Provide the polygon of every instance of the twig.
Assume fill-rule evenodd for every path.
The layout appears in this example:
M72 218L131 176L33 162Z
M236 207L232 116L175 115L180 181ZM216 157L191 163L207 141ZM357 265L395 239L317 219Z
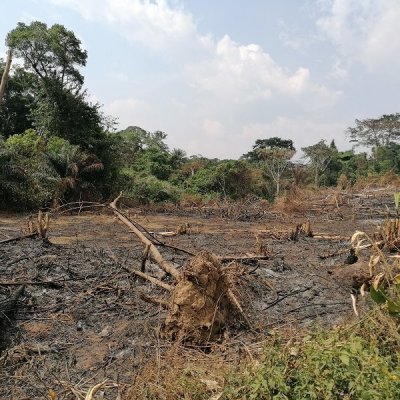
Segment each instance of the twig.
M163 282L151 276L136 270L130 270L130 272L142 278L147 280L152 283L162 288L171 292L174 290L174 287Z
M37 236L39 234L36 232L33 233L16 237L7 239L0 241L0 244L11 243L9 242L18 241L27 238L32 238Z
M22 281L18 282L10 281L0 281L0 286L10 286L29 285L47 285L51 286L55 288L61 288L64 286L60 283L55 281Z

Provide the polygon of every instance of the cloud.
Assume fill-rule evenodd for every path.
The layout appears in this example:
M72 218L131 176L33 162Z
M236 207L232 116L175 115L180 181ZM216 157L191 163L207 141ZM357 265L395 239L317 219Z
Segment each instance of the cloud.
M190 154L202 154L215 157L237 157L250 150L256 138L275 136L287 137L288 132L293 137L312 133L308 140L312 142L322 133L334 130L321 123L307 125L305 116L301 119L289 115L310 115L312 119L316 112L334 106L341 95L340 91L334 90L315 80L311 70L304 64L291 69L282 64L257 43L240 43L227 34L218 37L200 31L192 16L182 5L181 1L153 0L48 0L57 5L74 9L85 19L106 24L132 43L132 50L141 52L141 48L151 49L155 60L160 56L162 69L152 68L146 76L147 82L140 83L140 78L136 76L134 88L124 70L113 69L112 74L116 80L125 82L127 90L130 86L136 97L114 95L115 99L104 106L106 112L119 117L121 129L129 125L138 125L149 131L160 129L168 134L168 144L172 147L184 148ZM276 119L277 114L285 114L288 118Z
M321 31L338 49L343 59L348 59L362 64L370 71L377 72L383 69L393 70L393 65L400 67L400 60L397 56L400 51L400 2L396 0L332 0L323 2L323 14L317 21L317 25Z
M300 67L292 73L280 65L260 46L256 44L241 45L226 35L213 43L208 41L209 57L203 61L187 67L187 73L194 88L211 95L220 101L222 100L231 103L241 104L254 101L265 100L279 96L294 100L301 99L306 93L309 97L308 101L317 104L333 104L340 93L336 91L331 91L322 85L312 82L310 70L304 67Z
M130 41L140 43L153 49L160 50L174 42L181 42L187 40L188 36L193 36L196 30L191 14L185 12L182 6L171 8L166 0L157 0L153 1L141 0L49 0L54 4L71 8L80 13L82 17L88 20L104 22L112 26Z

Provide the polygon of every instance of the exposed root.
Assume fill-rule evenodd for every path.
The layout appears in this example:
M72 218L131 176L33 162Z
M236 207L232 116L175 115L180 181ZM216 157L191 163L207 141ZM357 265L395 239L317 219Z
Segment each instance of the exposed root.
M222 266L217 257L204 251L189 261L183 272L183 279L178 282L172 296L163 331L165 336L185 342L205 344L220 334L226 327L235 315L235 310L244 315L243 309L232 291L234 278L230 268Z

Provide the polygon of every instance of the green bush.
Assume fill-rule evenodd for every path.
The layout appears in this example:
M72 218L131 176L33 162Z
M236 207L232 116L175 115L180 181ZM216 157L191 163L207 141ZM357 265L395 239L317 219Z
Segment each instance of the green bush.
M130 179L130 181L125 177L124 181L125 189L124 193L128 196L142 203L153 203L165 201L169 201L175 203L179 201L181 192L178 188L170 184L169 182L160 180L153 176L136 176Z
M263 399L267 400L294 399L326 400L333 399L400 399L400 355L398 326L382 313L379 318L372 316L354 329L344 327L329 331L319 332L303 338L295 344L284 344L278 338L266 347L263 361L258 365L243 372L231 375L226 386L223 399Z

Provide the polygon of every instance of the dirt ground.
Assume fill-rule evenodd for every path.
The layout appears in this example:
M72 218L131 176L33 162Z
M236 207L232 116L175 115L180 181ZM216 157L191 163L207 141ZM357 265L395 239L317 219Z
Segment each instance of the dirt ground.
M134 381L134 377L145 361L169 346L158 334L167 313L158 306L143 300L143 296L166 297L166 292L132 275L130 269L140 269L143 247L141 242L107 210L51 215L49 242L38 239L28 239L0 244L0 306L10 298L22 284L26 287L12 311L4 317L0 337L0 399L84 399L90 388L108 378L108 384L98 393L97 398L120 399ZM221 256L244 256L255 255L257 234L268 259L244 263L248 273L243 278L242 304L252 327L245 326L240 319L226 330L217 345L241 342L248 346L261 341L273 330L283 330L288 327L311 327L316 323L324 326L336 324L353 317L351 295L355 285L354 277L367 270L366 255L350 266L346 264L351 236L358 229L372 234L393 207L393 190L370 190L356 193L327 192L311 195L301 201L284 204L280 210L258 201L215 207L196 207L181 209L168 207L124 209L132 219L152 232L174 231L181 224L189 224L190 228L186 234L169 237L156 236L162 241L194 253L206 250ZM27 224L27 216L4 214L0 215L0 241L20 234ZM299 224L309 220L314 234L337 237L327 239L301 236L296 240L289 240L288 235ZM188 255L162 246L160 252L179 268L183 266ZM148 273L166 282L172 280L149 259L147 266Z

